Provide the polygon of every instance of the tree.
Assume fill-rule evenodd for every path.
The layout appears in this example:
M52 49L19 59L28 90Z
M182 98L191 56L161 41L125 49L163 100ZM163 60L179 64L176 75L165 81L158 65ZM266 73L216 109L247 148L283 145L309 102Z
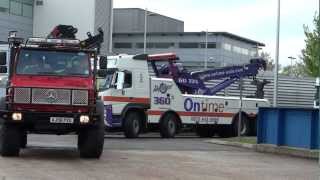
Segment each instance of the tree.
M291 65L286 66L282 68L280 74L290 76L299 77L303 77L309 75L306 72L306 68L304 64L305 63L300 62L298 63L297 63L291 66Z
M305 49L302 50L302 59L305 66L305 70L307 75L314 77L318 77L320 74L320 20L319 15L314 17L314 23L315 29L311 31L310 31L309 27L304 25L304 29L306 38L305 41L306 45Z
M271 53L266 52L262 52L260 56L267 61L267 71L273 71L275 67L274 61L270 54Z

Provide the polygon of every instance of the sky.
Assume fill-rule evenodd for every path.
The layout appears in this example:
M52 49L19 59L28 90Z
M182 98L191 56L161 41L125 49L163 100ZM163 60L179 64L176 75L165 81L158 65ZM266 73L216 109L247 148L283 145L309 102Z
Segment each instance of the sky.
M267 44L263 51L270 53L273 59L275 59L276 39L277 5L277 0L191 0L114 0L114 8L147 8L151 11L185 21L185 31L224 31L239 35L247 38ZM300 61L301 51L305 46L305 39L303 25L308 25L312 30L313 26L313 18L318 10L319 0L281 0L281 22L280 45L280 52L279 63L283 66L292 64L288 57L290 56L297 57L296 61Z

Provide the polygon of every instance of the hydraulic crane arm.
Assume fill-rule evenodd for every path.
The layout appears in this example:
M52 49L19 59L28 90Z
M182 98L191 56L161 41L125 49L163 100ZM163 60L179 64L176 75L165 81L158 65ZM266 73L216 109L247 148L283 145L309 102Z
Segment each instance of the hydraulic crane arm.
M202 71L190 73L186 72L180 73L177 77L173 77L175 81L181 88L183 90L189 93L201 92L205 95L213 95L222 90L226 88L241 78L248 77L253 77L254 79L261 69L266 70L266 61L262 59L252 59L249 64L241 66L234 66L222 68L211 70ZM207 87L205 84L206 81L212 80L216 80L218 79L224 79L223 81L215 86L211 87Z

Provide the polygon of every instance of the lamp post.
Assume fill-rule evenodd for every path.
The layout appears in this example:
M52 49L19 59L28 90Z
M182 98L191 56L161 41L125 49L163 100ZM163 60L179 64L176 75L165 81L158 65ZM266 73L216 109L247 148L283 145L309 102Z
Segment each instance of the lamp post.
M278 78L279 60L279 52L280 34L280 21L281 5L280 0L278 0L277 18L277 28L276 33L277 31L276 53L275 63L274 76L274 85L273 106L276 107L277 107L278 91Z
M145 21L144 26L144 54L146 54L147 42L147 34L148 20L148 16L154 16L157 14L149 12L148 11L147 7L145 10L145 16L144 23Z
M204 65L204 69L207 69L208 67L208 42L209 44L208 39L209 35L211 35L214 33L209 33L207 29L206 31L202 31L204 34L205 32L205 50Z
M291 65L291 70L290 74L293 75L293 60L296 60L296 58L292 56L287 57L291 60L291 64L290 67Z

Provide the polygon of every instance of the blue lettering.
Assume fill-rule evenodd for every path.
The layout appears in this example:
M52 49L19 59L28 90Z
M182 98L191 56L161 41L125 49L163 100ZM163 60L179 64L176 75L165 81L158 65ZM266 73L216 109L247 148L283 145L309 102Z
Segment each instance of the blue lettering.
M186 98L188 99L185 99L184 105L184 109L189 112L192 111L193 107L193 102L191 98Z

